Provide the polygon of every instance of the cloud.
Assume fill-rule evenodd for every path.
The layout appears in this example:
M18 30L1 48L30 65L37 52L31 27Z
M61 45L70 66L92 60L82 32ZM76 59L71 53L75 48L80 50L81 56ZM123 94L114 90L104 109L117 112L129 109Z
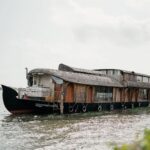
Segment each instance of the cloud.
M150 20L140 21L134 20L134 18L127 17L121 18L114 18L114 21L109 21L110 22L104 21L101 21L104 23L100 25L94 24L86 24L86 23L83 25L74 29L74 33L76 37L76 39L80 41L81 42L87 42L87 43L91 41L102 41L106 40L110 42L111 43L113 43L125 46L129 46L136 45L145 44L145 42L149 42L150 40ZM105 20L108 18L108 20L110 19L106 15Z
M90 42L98 42L96 43L107 41L113 44L127 46L137 46L141 44L145 44L145 42L149 42L150 38L150 20L149 18L145 18L141 19L137 18L135 14L131 12L130 6L131 7L134 3L134 5L138 5L138 3L142 3L144 7L145 6L147 1L143 2L135 1L136 0L127 1L125 5L124 3L124 8L130 12L129 14L123 13L117 15L111 14L107 12L106 11L103 6L106 5L100 1L93 1L98 4L96 5L87 5L92 3L89 1L82 3L78 1L69 0L67 4L62 7L56 5L52 10L52 23L56 25L59 29L59 26L61 29L66 31L66 34L70 33L69 35L72 39L73 40L77 40L77 42L89 43ZM112 8L117 9L117 6ZM62 32L61 31L59 35L60 37ZM117 0L113 3L119 2ZM100 7L101 2L102 3L102 7ZM126 8L127 6L128 4L128 8ZM59 12L58 10L59 7ZM65 38L67 37L62 37Z
M141 0L113 0L115 1L107 0L48 0L42 1L38 0L34 1L21 1L15 0L12 2L1 2L0 8L0 49L1 53L0 58L1 62L0 67L3 71L0 75L1 81L16 85L21 85L26 83L24 77L24 68L27 67L30 69L37 67L50 68L57 68L59 63L65 63L72 66L92 69L95 68L119 68L133 70L140 72L147 72L148 69L141 66L149 64L150 30L150 2L147 0L139 1ZM13 80L10 75L10 74L12 74ZM142 62L140 61L142 56Z

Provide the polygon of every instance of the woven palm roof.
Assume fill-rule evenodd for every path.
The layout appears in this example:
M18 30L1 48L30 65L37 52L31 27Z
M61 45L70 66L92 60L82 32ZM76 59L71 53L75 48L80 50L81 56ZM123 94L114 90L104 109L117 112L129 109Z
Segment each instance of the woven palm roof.
M58 70L72 72L81 73L90 74L97 75L101 75L102 73L98 71L93 70L83 69L72 67L69 66L64 64L60 64L58 68Z
M142 88L146 88L150 89L150 83L139 82L131 81L126 81L124 84L125 87L129 87Z
M146 77L150 77L150 75L143 74L141 73L137 73L133 71L122 70L120 69L95 69L93 70L83 69L72 67L69 66L64 64L60 64L58 69L64 71L76 72L80 73L95 74L102 74L101 70L102 71L107 70L116 70L120 71L124 73L133 74Z
M28 75L45 74L46 74L57 77L64 80L65 81L75 83L89 85L101 86L118 87L123 87L123 85L118 81L110 77L100 75L96 75L90 74L79 73L64 71L49 69L42 69L38 68L40 69L35 69L30 71Z

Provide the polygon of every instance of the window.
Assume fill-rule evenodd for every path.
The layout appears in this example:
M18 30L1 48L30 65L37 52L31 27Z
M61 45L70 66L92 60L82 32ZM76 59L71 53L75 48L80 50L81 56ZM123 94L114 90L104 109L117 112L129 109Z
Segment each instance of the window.
M149 83L148 82L148 77L143 77L143 82Z
M137 76L137 82L142 82L142 76Z
M34 78L33 83L33 85L36 85L36 83L37 85L36 78Z
M139 89L139 98L142 100L147 100L148 98L148 93L147 89Z
M130 79L130 75L126 73L124 75L124 80L129 80Z
M106 74L106 70L104 70L99 72L101 72L101 74Z
M118 70L114 70L113 73L114 71L114 75L118 75L119 76L120 75L120 71Z
M130 81L136 81L137 78L136 77L134 74L130 74L129 77Z
M96 101L101 101L105 100L108 101L112 100L112 88L110 87L96 87L95 90L95 97Z
M29 76L28 81L28 86L32 86L33 84L33 77L31 76Z
M113 75L113 70L107 70L107 74L109 75Z

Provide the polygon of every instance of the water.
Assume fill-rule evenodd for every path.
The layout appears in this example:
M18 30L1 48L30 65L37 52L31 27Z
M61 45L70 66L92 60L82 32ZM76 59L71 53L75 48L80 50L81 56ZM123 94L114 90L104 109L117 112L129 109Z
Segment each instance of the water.
M3 104L1 96L0 98L0 150L22 150L26 149L37 150L79 150L112 150L114 144L130 143L138 137L141 137L145 128L150 128L150 115L149 110L145 111L144 109L139 113L129 113L125 112L121 113L115 113L109 112L103 114L97 113L92 113L69 115L64 116L54 115L45 115L41 116L37 115L24 115L14 116L10 114L6 110Z

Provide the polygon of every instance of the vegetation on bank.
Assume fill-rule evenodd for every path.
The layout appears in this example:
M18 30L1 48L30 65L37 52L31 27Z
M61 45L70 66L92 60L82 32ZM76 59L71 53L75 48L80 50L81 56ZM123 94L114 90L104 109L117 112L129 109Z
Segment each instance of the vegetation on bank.
M145 129L143 139L142 139L138 141L136 141L131 144L125 144L119 147L119 146L114 147L114 150L150 150L150 130L149 129Z

